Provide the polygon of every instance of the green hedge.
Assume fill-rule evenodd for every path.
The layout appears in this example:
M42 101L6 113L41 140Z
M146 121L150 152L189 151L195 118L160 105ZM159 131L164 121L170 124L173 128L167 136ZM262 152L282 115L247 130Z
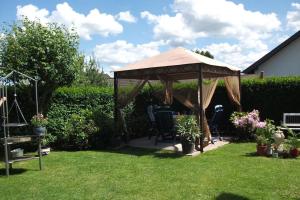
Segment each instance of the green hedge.
M112 133L113 109L113 97L112 88L88 87L64 87L59 89L54 93L51 106L47 115L49 119L48 132L48 141L52 146L60 148L81 148L79 149L88 148L100 148L108 144ZM86 130L85 135L83 130Z
M49 123L48 131L50 136L48 140L58 147L75 146L79 144L85 144L84 148L93 147L101 147L109 144L113 128L113 88L83 87L64 87L58 89L54 94L51 106L48 113ZM286 78L278 78L250 79L242 80L242 105L244 111L250 111L254 109L258 109L262 118L268 118L272 119L279 125L284 112L300 112L300 77L288 77ZM128 124L128 128L131 133L131 137L138 137L146 135L149 126L146 111L149 100L153 98L159 105L159 101L153 97L152 92L149 88L145 88L136 98L134 103L127 107L126 116ZM206 112L209 119L212 115L214 105L221 104L225 106L225 117L229 120L229 115L234 111L234 107L228 99L224 83L221 81L218 86L209 107ZM81 140L73 140L69 138L76 137L82 138L82 133L77 131L75 136L70 133L72 122L74 125L74 120L80 120L78 130L96 130L91 127L93 124L98 129L96 133L89 133ZM171 108L182 113L189 110L175 100ZM196 84L182 84L175 86L181 88L189 87L196 90ZM227 119L228 123L223 125L228 133L234 129ZM81 113L93 113L87 115Z

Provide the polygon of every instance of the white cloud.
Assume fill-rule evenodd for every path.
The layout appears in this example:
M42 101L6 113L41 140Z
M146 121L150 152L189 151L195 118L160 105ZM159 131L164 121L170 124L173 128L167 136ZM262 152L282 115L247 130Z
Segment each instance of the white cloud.
M117 16L118 20L127 22L132 23L134 23L138 20L129 12L131 11L123 11L125 12L120 12Z
M44 9L39 9L39 8L31 4L27 4L29 5L22 6L18 5L17 8L17 18L19 19L23 19L21 18L26 17L30 20L40 20L41 23L45 24L49 22L48 18L49 16L49 12L48 10L43 8Z
M152 56L156 55L160 53L159 48L163 43L159 41L157 42L152 42L143 44L139 44L135 45L126 41L122 40L119 40L114 42L98 45L96 45L93 52L95 57L100 63L110 67L110 70L119 68L121 66Z
M294 9L293 11L289 11L287 14L286 18L287 20L287 24L288 28L290 28L296 31L298 31L300 28L300 3L292 3L291 5Z
M214 44L216 43L212 44L211 44L204 47L203 50L207 50L214 55L215 59L220 60L226 63L228 63L234 66L239 67L242 69L244 69L260 58L268 52L267 48L263 46L260 48L249 48L246 46L240 43L236 44L222 43Z
M179 46L192 45L196 44L197 40L204 38L230 40L230 43L214 43L203 48L209 50L217 59L239 67L244 68L248 66L258 59L263 55L268 52L268 46L266 41L271 37L274 31L280 30L281 23L275 13L263 13L256 11L247 10L243 4L237 4L228 0L174 0L172 7L174 15L163 14L161 15L155 15L147 11L141 12L141 18L147 19L148 23L153 24L153 28L154 38L158 40L162 40L172 46Z
M80 37L85 39L90 40L92 35L96 35L107 36L121 33L123 30L123 26L117 21L113 15L102 13L97 9L90 10L87 15L74 11L72 7L66 2L56 5L56 9L50 13L47 9L41 9L31 4L23 6L17 6L17 15L18 19L22 19L23 17L27 17L31 20L39 19L43 23L54 22L65 25L70 28L75 27Z
M174 16L166 15L154 15L147 11L141 12L141 17L147 19L149 23L154 24L153 32L156 39L161 39L170 41L170 43L178 41L182 41L180 45L194 43L196 39L203 37L213 37L232 38L240 40L251 38L251 40L257 40L268 37L269 33L280 28L280 22L275 13L264 14L260 12L255 12L248 10L246 10L242 4L236 4L230 1L224 0L175 0L173 6Z

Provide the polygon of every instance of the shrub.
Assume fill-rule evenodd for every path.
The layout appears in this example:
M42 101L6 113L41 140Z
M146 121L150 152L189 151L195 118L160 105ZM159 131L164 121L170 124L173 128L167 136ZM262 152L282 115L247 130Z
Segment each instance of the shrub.
M113 132L113 101L112 88L88 87L63 87L56 90L48 114L49 123L48 126L48 134L53 138L52 145L58 148L63 148L67 146L77 146L78 148L95 147L99 148L109 144L111 136ZM88 133L83 133L86 128Z
M71 115L69 120L67 120L65 132L65 139L68 145L69 145L73 148L77 149L77 148L81 149L85 149L89 147L90 147L89 139L98 131L98 127L96 126L94 120L90 117L92 117L92 112L88 110L82 110L77 114L73 114Z

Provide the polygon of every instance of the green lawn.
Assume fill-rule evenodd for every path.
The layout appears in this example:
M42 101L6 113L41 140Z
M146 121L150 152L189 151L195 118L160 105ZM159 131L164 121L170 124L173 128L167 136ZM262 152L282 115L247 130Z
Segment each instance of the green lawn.
M7 179L4 175L4 165L1 165L0 186L0 198L5 200L16 199L120 199L218 199L300 199L300 159L277 159L252 156L248 154L255 151L255 144L229 144L217 150L211 151L196 157L182 157L166 152L157 152L149 150L126 148L122 150L113 152L95 151L65 152L53 152L48 156L44 157L44 170L39 172L37 160L14 164L14 174Z

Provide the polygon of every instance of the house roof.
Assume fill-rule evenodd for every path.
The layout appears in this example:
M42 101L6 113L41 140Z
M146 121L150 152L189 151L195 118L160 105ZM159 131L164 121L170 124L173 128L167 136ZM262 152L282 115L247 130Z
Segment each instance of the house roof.
M206 65L222 67L227 68L234 71L240 71L240 69L236 67L230 65L207 57L183 48L176 48L169 51L161 53L161 54L148 58L126 66L116 70L113 72L119 72L123 71L136 70L151 68L168 67L183 65L194 64L206 64Z
M284 48L294 41L300 37L300 30L286 40L276 47L271 51L255 62L243 71L243 73L253 73L261 64L265 62L273 56L279 52Z

